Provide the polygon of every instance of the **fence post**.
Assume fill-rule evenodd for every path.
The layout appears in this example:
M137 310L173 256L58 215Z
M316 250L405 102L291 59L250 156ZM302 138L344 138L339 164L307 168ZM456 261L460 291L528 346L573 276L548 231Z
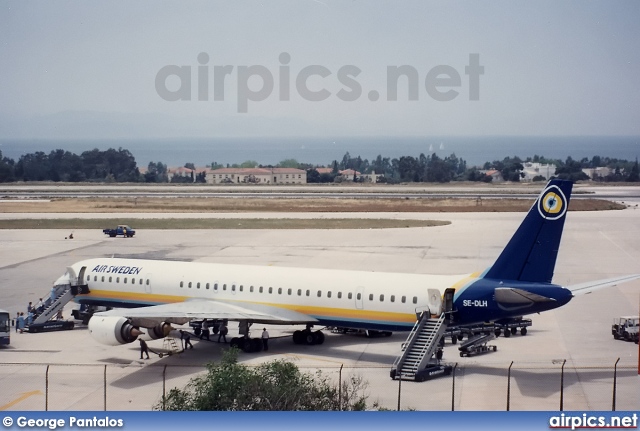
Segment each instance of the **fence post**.
M46 369L45 380L45 411L48 411L48 407L49 389L49 369L50 365L47 365Z
M455 409L455 379L456 371L458 363L456 362L453 368L452 373L452 398L451 411L454 411Z
M341 411L343 410L342 405L342 376L343 364L341 364L341 366L339 370L339 411Z
M506 411L510 411L510 387L511 369L514 362L512 360L511 363L509 367L508 368L508 377L507 396L507 402Z
M561 370L561 376L560 399L560 403L559 410L562 411L563 411L563 399L564 379L564 368L566 363L566 359L564 359L563 362Z
M398 396L397 411L400 411L401 407L401 387L402 377L402 373L400 373L398 381Z
M104 411L107 411L107 366L105 363L104 368L103 383Z
M163 411L167 410L166 409L166 374L167 364L165 364L163 370L163 380L162 378L163 384L163 402L162 400L163 407Z
M612 411L616 411L616 399L617 379L617 365L620 360L618 357L614 365L614 371L613 388L612 407Z

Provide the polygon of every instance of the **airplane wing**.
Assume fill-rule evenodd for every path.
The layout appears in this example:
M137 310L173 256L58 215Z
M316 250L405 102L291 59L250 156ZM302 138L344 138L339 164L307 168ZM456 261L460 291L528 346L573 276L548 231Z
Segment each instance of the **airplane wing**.
M274 324L304 324L318 322L315 318L292 310L260 304L240 302L229 302L214 300L194 299L182 302L129 309L116 309L103 312L95 313L96 316L115 316L128 318L134 326L152 327L162 322L172 323L180 325L196 319L229 320L235 321L248 320L255 323Z
M634 280L640 278L640 274L633 274L631 275L621 276L608 279L587 282L569 286L564 286L572 292L574 296L582 294L586 294L590 293L595 290L603 288L615 286L618 284Z

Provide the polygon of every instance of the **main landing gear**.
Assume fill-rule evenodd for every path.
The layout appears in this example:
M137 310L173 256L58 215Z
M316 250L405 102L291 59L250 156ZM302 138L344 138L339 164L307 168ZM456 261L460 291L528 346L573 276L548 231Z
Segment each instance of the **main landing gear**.
M307 327L305 330L298 330L294 331L293 336L293 340L295 344L304 345L318 345L323 344L325 337L323 333L319 330L315 331L311 331L311 327Z

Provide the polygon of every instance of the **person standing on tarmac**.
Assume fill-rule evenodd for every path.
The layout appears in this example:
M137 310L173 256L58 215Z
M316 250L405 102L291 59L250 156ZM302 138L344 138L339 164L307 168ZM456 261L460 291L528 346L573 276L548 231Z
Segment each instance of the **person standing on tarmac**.
M263 327L262 337L261 335L263 346L263 350L266 351L268 350L268 346L269 334L265 327L264 329Z
M143 354L147 353L146 354L146 359L150 359L149 354L149 352L147 344L145 341L139 338L140 346L140 359L143 359Z
M190 335L188 332L181 330L180 329L181 339L182 341L183 339L184 345L183 350L186 350L187 348L188 347L192 349L193 349L193 346L191 342L190 341Z
M228 332L228 329L224 320L220 325L219 330L218 338L218 342L219 344L222 337L224 339L224 343L228 343L227 342L226 336Z

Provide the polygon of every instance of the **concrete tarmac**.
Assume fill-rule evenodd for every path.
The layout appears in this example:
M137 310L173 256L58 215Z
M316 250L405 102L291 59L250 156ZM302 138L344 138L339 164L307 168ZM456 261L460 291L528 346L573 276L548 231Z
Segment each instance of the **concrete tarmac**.
M133 239L108 238L98 230L74 230L74 240L64 239L70 232L55 230L3 230L0 251L0 307L15 313L26 310L27 303L46 296L54 280L64 273L66 266L82 259L107 256L191 261L435 274L461 274L483 269L492 264L521 221L525 214L504 213L442 214L393 214L393 218L451 219L452 225L425 228L368 230L140 230ZM612 319L620 315L638 315L640 280L575 298L563 308L534 316L528 335L493 340L498 352L461 359L455 346L447 344L444 360L457 366L455 379L445 377L422 383L402 382L401 407L428 410L478 410L505 410L508 390L511 410L557 410L560 398L560 372L564 361L565 375L562 393L565 410L611 410L614 367L617 358L617 410L631 410L639 407L638 345L614 340L610 332ZM182 354L139 360L138 343L108 348L94 341L81 324L72 331L34 334L12 334L11 345L0 350L0 410L100 410L106 405L107 410L148 410L161 399L164 372L166 389L183 384L203 370L203 363L220 358L227 345L193 339L195 348ZM377 402L385 408L395 409L398 402L398 383L389 379L389 370L407 334L396 334L387 338L368 338L358 335L328 334L323 346L294 346L290 336L295 328L271 326L270 351L257 354L241 354L240 361L253 365L272 359L291 359L305 371L321 370L335 380L342 369L342 379L359 375L368 385L369 403ZM553 281L564 285L640 272L640 210L628 209L620 211L569 213ZM160 340L148 343L158 353L169 347ZM64 315L69 319L72 303L68 305ZM333 213L312 215L316 217L334 217ZM506 379L511 364L511 381Z

